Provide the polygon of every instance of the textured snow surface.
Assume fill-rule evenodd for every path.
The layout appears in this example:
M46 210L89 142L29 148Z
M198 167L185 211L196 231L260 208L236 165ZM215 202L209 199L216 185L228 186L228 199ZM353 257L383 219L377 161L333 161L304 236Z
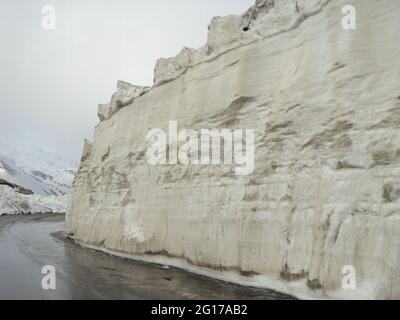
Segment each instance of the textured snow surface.
M66 211L67 195L63 196L52 196L30 195L24 195L17 192L12 189L12 188L0 185L0 215L42 213L62 213Z
M93 144L87 147L75 180L67 215L68 230L78 240L89 245L145 258L161 255L202 267L245 275L251 280L301 296L336 297L400 298L400 40L400 1L350 0L357 9L357 30L345 31L342 27L342 7L349 4L349 0L258 0L256 5L243 15L214 18L210 24L207 44L197 50L186 48L176 57L158 60L155 71L155 86L98 124ZM167 131L169 121L177 121L180 128L233 128L254 129L256 142L255 171L249 177L236 177L233 167L179 165L151 166L145 160L146 147L145 138L149 128L161 128ZM343 266L353 265L357 273L357 290L347 291L342 288Z

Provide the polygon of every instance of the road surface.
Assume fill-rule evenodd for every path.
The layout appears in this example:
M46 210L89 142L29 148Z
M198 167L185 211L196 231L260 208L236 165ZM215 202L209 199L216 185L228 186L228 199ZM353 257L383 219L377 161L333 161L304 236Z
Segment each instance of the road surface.
M33 215L31 216L6 216L0 217L0 299L137 299L155 299L159 300L182 299L219 299L223 300L260 299L283 299L290 298L272 291L239 286L203 277L178 269L172 268L166 269L161 266L126 260L83 248L65 239L60 235L65 234L65 215ZM56 273L56 290L44 290L41 284L43 276L41 272L44 265L51 265L55 267Z

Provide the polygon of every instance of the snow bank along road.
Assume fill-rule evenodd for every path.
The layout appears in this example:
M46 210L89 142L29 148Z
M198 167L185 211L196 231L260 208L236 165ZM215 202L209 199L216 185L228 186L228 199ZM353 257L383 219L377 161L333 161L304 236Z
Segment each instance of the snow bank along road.
M83 248L65 239L65 215L34 215L32 216L6 216L0 217L0 299L162 299L285 299L289 297L270 291L243 287L214 280L196 275L177 269L125 260ZM44 265L51 265L55 267L56 273L56 290L43 290L41 283L44 276L41 272Z

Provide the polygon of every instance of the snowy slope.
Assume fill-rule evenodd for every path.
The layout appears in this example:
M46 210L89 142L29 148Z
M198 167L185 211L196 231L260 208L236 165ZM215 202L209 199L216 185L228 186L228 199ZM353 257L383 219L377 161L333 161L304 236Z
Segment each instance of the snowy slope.
M0 141L0 178L10 181L31 190L36 194L47 196L52 195L59 196L67 194L70 190L77 166L73 161L57 155L55 152L41 147L36 147L31 145L11 146Z
M17 175L13 178L18 180L22 186L29 188L33 188L35 193L45 195L63 195L68 193L71 187L75 172L78 166L74 161L58 155L53 151L42 147L38 147L30 145L26 145L12 146L0 141L0 160L4 162L13 169L18 168ZM24 175L24 173L29 175L34 181ZM38 182L39 186L35 183Z
M46 196L53 194L51 188L45 184L35 178L31 175L27 173L15 164L14 160L11 159L0 154L0 179L4 180L11 183L15 184L32 191L34 193L39 195Z
M71 160L57 155L54 151L29 145L11 146L0 141L0 214L14 214L48 212L65 212L67 195L71 188L74 175L78 165Z

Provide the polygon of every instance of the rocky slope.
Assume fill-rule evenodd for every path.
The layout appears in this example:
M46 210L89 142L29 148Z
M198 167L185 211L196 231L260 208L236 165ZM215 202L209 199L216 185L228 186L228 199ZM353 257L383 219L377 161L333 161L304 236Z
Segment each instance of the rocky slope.
M87 144L71 198L67 216L68 229L78 241L99 248L149 257L160 255L187 261L194 265L238 273L238 281L255 285L265 285L303 297L331 297L400 298L400 185L398 181L400 170L400 54L399 29L400 1L376 0L257 0L256 4L241 16L216 17L210 24L207 44L199 49L184 48L176 58L160 59L156 64L154 86L150 89L120 84L110 104L99 107L100 122L96 129L93 146ZM236 176L232 166L167 165L151 166L146 162L146 134L150 128L167 128L170 120L177 121L180 128L250 128L255 130L255 171L249 176ZM357 29L350 31L342 28L342 7L350 3L357 9ZM349 291L342 288L342 268L348 264L357 270L357 288Z

